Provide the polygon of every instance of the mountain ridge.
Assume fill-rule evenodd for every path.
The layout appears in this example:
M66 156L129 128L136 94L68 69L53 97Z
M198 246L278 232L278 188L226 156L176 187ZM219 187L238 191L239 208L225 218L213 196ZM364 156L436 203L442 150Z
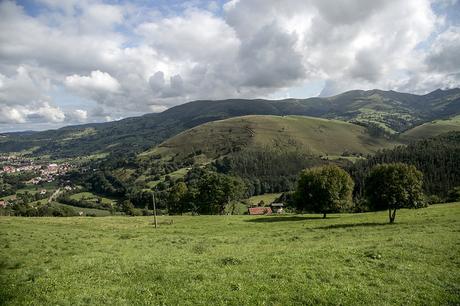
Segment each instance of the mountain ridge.
M437 90L425 95L419 95L374 89L366 91L358 90L348 91L332 97L316 97L304 99L289 99L275 100L251 99L198 100L185 103L171 108L161 113L153 113L106 123L91 123L74 126L67 126L56 130L19 134L3 133L0 139L0 152L10 152L26 150L33 150L35 155L51 154L55 157L69 157L102 153L138 153L146 150L183 131L207 122L246 115L292 115L309 116L346 121L365 126L381 133L390 135L400 133L417 125L437 119L443 119L460 113L460 88L446 90Z

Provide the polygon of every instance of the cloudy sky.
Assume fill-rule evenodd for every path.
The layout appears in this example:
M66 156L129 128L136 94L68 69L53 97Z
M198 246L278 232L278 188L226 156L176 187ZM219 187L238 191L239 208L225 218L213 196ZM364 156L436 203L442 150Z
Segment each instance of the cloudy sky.
M0 1L0 132L32 129L39 130L72 124L107 121L150 112L160 112L172 106L196 99L253 98L302 98L320 95L327 96L353 89L388 89L416 93L425 93L438 88L460 87L460 0L272 0L192 1L162 0L149 1L53 0Z

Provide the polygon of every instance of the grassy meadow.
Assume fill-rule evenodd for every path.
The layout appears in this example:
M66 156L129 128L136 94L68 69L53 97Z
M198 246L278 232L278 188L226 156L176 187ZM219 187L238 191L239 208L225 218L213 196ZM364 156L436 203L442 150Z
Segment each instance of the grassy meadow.
M73 305L96 304L123 305L314 305L459 305L460 298L460 203L431 206L423 209L398 211L395 224L389 226L387 212L355 214L334 214L324 220L318 215L254 216L160 216L158 230L152 226L152 217L46 218L0 217L0 305Z

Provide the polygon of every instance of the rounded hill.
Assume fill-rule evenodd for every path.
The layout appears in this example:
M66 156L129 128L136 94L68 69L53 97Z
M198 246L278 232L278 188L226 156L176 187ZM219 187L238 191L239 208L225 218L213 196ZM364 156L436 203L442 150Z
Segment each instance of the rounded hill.
M372 136L365 127L342 121L302 116L251 115L209 122L185 131L169 139L142 155L159 154L163 156L186 156L191 154L198 155L202 154L211 159L245 149L264 149L288 151L293 150L300 150L313 155L348 155L372 153L381 148L391 147L393 143L383 138Z

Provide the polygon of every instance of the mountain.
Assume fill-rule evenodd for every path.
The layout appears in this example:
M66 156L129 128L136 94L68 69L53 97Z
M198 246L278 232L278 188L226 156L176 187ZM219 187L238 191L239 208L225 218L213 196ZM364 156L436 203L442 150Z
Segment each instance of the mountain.
M270 100L257 99L253 100L235 99L214 101L204 100L189 102L169 109L161 113L144 115L113 122L70 126L55 130L31 133L7 133L0 136L0 152L12 152L26 150L33 151L33 155L50 155L55 158L81 156L102 153L138 153L152 147L181 132L204 123L234 117L249 115L300 115L343 120L369 127L375 131L387 134L399 133L426 122L449 117L460 114L460 89L438 90L425 95L416 95L391 91L371 90L367 91L357 90L347 92L333 97L300 99Z

